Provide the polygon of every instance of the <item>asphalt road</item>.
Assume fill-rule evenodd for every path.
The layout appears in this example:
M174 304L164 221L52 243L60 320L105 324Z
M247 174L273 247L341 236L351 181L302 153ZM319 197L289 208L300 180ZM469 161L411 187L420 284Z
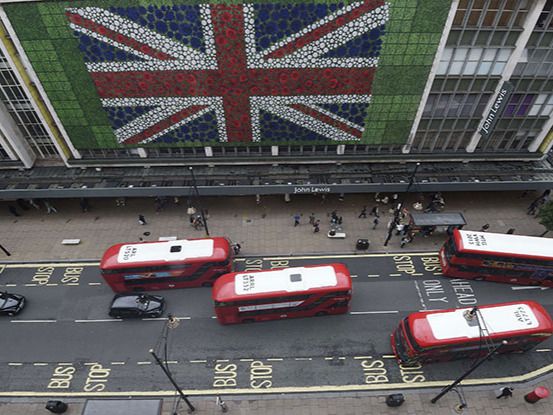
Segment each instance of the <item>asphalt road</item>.
M497 302L527 299L537 300L553 314L553 299L548 289L441 278L437 254L395 254L274 258L238 258L235 265L238 270L266 269L315 263L344 262L354 277L352 308L348 315L284 320L243 325L221 326L215 321L209 288L186 289L158 292L166 297L169 312L180 318L180 326L170 331L168 341L168 365L181 387L191 393L253 393L257 392L389 389L411 387L437 386L455 378L470 367L471 361L437 363L414 367L399 366L391 355L389 336L402 317L416 310L467 307ZM96 263L59 263L55 264L12 264L0 267L0 288L26 295L29 304L19 316L0 318L0 396L30 395L45 396L86 394L109 395L173 394L171 386L148 352L152 348L158 350L164 319L142 320L116 320L108 317L107 312L113 293L102 281ZM553 343L551 339L529 353L496 357L482 366L466 383L492 383L521 380L551 369Z

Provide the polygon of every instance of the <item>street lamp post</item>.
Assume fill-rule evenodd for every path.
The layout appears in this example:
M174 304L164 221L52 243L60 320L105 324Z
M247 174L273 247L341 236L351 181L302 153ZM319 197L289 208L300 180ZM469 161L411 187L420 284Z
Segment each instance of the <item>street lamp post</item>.
M388 229L388 233L385 241L383 245L387 246L392 236L394 230L397 224L399 224L401 211L405 200L405 195L401 201L402 202L397 203L394 209L394 216L392 220ZM415 167L410 177L405 193L409 193L410 189L414 182L416 174L421 163L417 162Z
M444 388L438 395L431 399L431 403L435 403L442 397L457 386L461 382L486 361L502 347L508 343L508 342L504 340L488 352L483 358L478 361L468 370L457 379L450 385ZM466 405L466 403L463 404Z
M208 228L208 226L203 207L202 206L200 201L200 197L194 172L193 167L190 166L189 169L192 178L193 186L199 209L203 224L204 224L205 230L207 236L210 236Z
M194 412L195 408L188 399L176 382L159 357L158 357L153 349L150 349L149 352L154 358L156 362L160 367L163 371L169 380L175 388L175 390L179 393L180 397L187 405L189 409L189 413ZM176 411L173 415L177 415Z

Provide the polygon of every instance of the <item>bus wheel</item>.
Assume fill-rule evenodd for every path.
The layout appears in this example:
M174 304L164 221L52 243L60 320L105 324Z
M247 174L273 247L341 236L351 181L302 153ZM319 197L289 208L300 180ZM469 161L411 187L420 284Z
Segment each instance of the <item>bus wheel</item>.
M247 318L249 319L244 319L243 318L242 323L253 323L254 321L254 319L253 319Z
M325 311L320 311L315 314L317 316L326 316L328 313Z
M213 283L208 281L209 282L204 282L201 284L203 288L204 287L212 287L213 285Z

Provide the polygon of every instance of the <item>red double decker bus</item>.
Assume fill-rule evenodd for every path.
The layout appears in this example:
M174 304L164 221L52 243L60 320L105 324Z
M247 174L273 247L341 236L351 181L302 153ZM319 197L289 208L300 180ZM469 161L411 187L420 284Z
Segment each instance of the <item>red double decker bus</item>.
M229 240L223 237L212 238L116 244L108 249L104 254L100 264L101 274L108 285L116 292L121 292L209 286L221 275L232 271L233 254Z
M215 283L212 290L216 316L220 323L226 324L323 315L346 313L349 309L352 290L352 285L350 273L345 265L338 264L318 265L252 272L248 271L231 273L220 277Z
M469 308L419 312L411 314L400 322L398 327L391 336L391 345L395 356L402 363L412 364L483 356L503 342L507 342L498 349L498 353L519 352L527 351L548 338L553 334L553 322L549 314L540 304L530 301L522 301L488 305L473 309Z
M456 229L440 250L439 254L443 275L450 277L482 280L525 285L536 285L553 286L553 239L537 237L458 230Z

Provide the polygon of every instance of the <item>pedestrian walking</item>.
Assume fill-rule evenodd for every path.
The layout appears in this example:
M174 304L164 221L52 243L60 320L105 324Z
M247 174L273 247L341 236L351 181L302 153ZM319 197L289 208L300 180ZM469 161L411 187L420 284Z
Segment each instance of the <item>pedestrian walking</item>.
M235 255L238 255L239 254L241 249L241 245L239 243L235 243L232 247Z
M358 217L359 218L367 218L367 206L364 206L361 211L361 212Z
M412 240L412 239L410 235L405 235L401 238L400 247L403 248L408 242L409 244Z
M502 398L506 398L506 399L513 396L513 388L509 387L501 387L496 393L496 398L498 399Z
M314 225L316 219L314 213L310 213L312 214L309 217L309 223L312 225Z
M398 236L402 234L404 230L405 226L405 225L398 222L396 225L396 236Z
M294 222L294 227L299 226L297 225L301 225L300 224L301 215L298 213L297 213L293 216Z
M331 222L333 223L337 223L338 219L337 211L335 210L334 209L331 213Z
M489 230L490 226L489 224L484 224L480 230L480 232L487 232Z
M313 229L314 227L313 231L314 233L318 233L320 230L320 220L315 220L315 222L313 224Z
M80 205L81 211L84 213L88 212L89 208L89 204L87 199L85 198L81 198L79 203Z
M139 214L138 217L138 223L141 225L146 225L147 223L144 216L141 214Z
M379 222L379 218L377 217L376 216L373 220L373 228L372 228L373 230L376 229L377 225L378 227Z
M375 206L371 209L370 214L372 216L379 217L379 207L377 206Z
M40 210L40 206L38 204L34 199L30 199L29 202L30 205L37 210Z
M17 210L14 205L9 205L8 208L9 212L14 216L18 217L21 216L17 211Z
M44 200L44 204L47 210L47 214L54 213L58 213L57 209L47 200Z

